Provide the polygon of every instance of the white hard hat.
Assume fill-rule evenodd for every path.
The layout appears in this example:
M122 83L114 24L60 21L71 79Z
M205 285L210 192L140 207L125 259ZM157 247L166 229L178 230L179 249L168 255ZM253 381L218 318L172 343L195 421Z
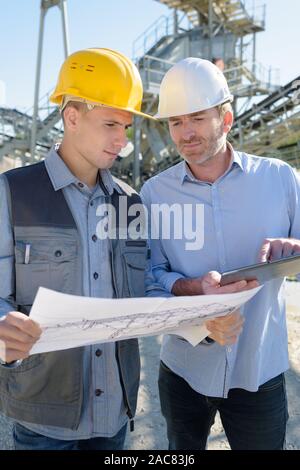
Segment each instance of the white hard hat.
M224 103L233 101L233 97L230 93L226 79L220 69L208 60L190 57L180 61L167 71L163 79L160 87L158 113L154 117L161 119L189 114L209 109Z

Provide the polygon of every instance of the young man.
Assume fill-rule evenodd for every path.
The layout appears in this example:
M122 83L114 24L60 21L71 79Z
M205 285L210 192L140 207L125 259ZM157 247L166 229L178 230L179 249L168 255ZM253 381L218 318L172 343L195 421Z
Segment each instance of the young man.
M298 203L300 192L299 178L289 165L281 161L253 156L235 151L226 140L234 120L231 105L232 98L222 72L209 61L188 57L172 67L165 76L161 84L158 117L168 120L171 137L184 161L152 178L142 188L142 198L150 211L153 204L203 205L204 214L204 243L198 251L186 250L186 239L161 239L151 241L153 272L158 283L174 295L191 295L208 293L203 274L213 269L222 272L261 261L279 259L299 252L300 214ZM195 347L173 335L165 336L162 347L159 383L162 412L166 419L170 449L204 449L218 409L224 429L232 449L283 449L288 415L283 371L288 369L287 333L283 295L283 278L265 284L261 290L243 309L244 323L243 330L234 344L226 346L226 340L200 344ZM218 329L216 321L206 323L210 331ZM218 284L220 276L214 273L216 294L221 288Z
M109 171L120 151L127 144L126 129L132 124L132 114L141 115L142 85L138 71L130 60L118 52L106 49L89 49L73 53L62 66L52 101L60 105L64 124L64 136L61 144L52 148L45 161L31 166L10 171L0 176L0 216L1 226L0 249L0 359L0 410L15 420L14 441L16 449L122 449L128 420L132 421L135 412L140 368L137 339L29 356L30 349L41 333L40 327L28 317L38 287L43 286L66 293L96 297L135 297L144 295L143 269L146 265L147 251L146 240L117 239L97 238L96 228L100 219L96 210L103 204L110 203L117 209L120 197L126 198L128 207L140 201L137 194L128 186L114 179ZM128 221L126 227L116 226L127 233Z

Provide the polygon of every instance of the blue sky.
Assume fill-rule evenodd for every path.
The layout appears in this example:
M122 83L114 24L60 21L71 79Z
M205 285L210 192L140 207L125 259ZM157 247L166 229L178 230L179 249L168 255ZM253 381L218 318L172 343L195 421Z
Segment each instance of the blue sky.
M171 15L171 11L165 6L153 0L67 0L70 46L71 52L86 47L107 47L119 50L131 57L133 41L152 23L162 15ZM40 0L0 0L0 79L6 83L6 105L24 110L32 106L34 89L39 23ZM279 68L282 85L300 74L300 0L260 0L259 3L267 3L266 31L257 35L257 60L268 66ZM54 87L59 68L64 58L60 14L57 7L49 9L46 19L43 53L43 63L40 96Z

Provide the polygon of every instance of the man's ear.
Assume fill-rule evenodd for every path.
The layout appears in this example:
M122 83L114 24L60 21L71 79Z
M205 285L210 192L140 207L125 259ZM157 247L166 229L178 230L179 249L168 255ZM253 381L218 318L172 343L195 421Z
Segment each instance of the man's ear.
M80 111L74 106L71 105L67 106L63 112L63 117L64 127L71 131L75 131L77 129L79 118L80 120Z
M231 111L227 111L224 116L223 119L223 125L224 131L227 135L229 133L232 127L233 123L233 114Z

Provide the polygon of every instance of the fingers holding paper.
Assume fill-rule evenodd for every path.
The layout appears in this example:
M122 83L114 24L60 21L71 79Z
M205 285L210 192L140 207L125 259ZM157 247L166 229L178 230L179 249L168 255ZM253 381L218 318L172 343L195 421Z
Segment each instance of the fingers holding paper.
M28 357L31 348L39 338L42 332L42 331L38 323L31 319L25 314L18 312L10 312L0 320L0 359L5 362L9 363L21 359Z
M231 345L237 342L238 338L242 331L244 322L244 319L239 310L236 310L230 314L210 320L205 323L206 328L210 331L209 337L213 339L222 346ZM253 288L258 287L259 283L255 280L249 281L243 280L229 284L224 286L220 286L221 274L215 271L211 271L202 278L202 286L204 294L226 294L239 292L252 289Z
M206 329L210 332L209 337L214 340L222 346L232 345L237 342L238 338L242 331L244 322L244 319L239 310L236 310L230 314L207 321L205 323Z

